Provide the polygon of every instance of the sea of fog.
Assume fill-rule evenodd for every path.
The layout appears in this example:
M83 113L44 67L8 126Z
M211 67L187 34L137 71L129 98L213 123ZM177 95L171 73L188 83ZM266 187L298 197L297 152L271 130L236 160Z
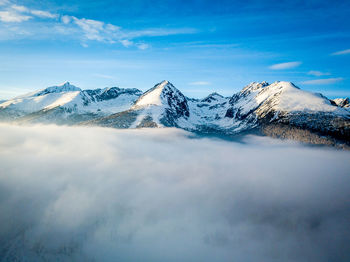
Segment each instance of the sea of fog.
M263 137L247 136L238 142L195 136L182 130L170 129L115 130L106 128L0 125L0 261L150 261L154 262L181 261L260 261L296 261L301 262L350 261L350 152L327 148L307 147L294 142L284 142Z

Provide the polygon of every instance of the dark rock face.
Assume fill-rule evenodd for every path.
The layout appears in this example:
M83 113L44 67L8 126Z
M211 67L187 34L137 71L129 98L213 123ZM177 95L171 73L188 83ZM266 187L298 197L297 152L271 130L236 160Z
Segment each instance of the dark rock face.
M288 125L289 124L275 123L270 123L268 124L262 124L259 128L263 135L269 136L274 138L294 140L309 144L323 145L336 147L341 149L345 149L349 150L350 148L349 141L340 140L335 138L331 136L323 135L317 132L310 131L310 130Z
M330 100L331 102L332 103L340 107L345 108L350 108L350 102L349 98L346 98L342 99L338 99Z
M142 120L140 124L135 127L139 128L155 128L159 126L153 121L152 117L148 116L147 116L143 119Z
M49 124L54 123L57 125L73 125L80 122L87 121L100 117L100 115L93 113L72 114L72 109L69 109L59 106L54 108L49 109L45 109L26 115L15 120L14 122L18 124L23 124L32 123L30 124L42 123Z
M100 118L90 121L81 123L81 125L94 125L106 127L110 127L124 129L128 128L135 122L139 112L136 110L128 110L119 113L113 114L109 116Z
M142 93L142 91L134 88L132 89L125 89L116 87L112 87L110 88L100 89L90 90L86 90L82 91L82 97L84 101L84 105L87 105L92 102L97 102L109 100L114 99L120 96L121 95L125 95L125 94L129 95L140 96Z
M172 88L167 88L163 91L162 95L167 98L166 99L170 108L175 112L175 117L177 118L183 116L189 117L189 109L186 98L185 97L182 93L177 90L175 90Z
M313 113L298 112L291 114L283 115L276 119L272 121L264 121L264 123L271 123L282 124L286 126L294 127L298 128L302 130L308 130L311 132L316 133L322 136L330 137L350 144L350 117L345 117L337 116L333 114L329 113Z
M233 108L229 108L226 112L225 117L232 118L234 117L234 109Z
M190 114L188 105L186 97L177 89L171 84L172 83L167 82L162 91L161 96L162 100L166 101L167 105L168 105L170 110L169 109L168 113L171 113L174 118L185 117L189 117ZM159 84L155 86L156 89Z
M205 98L201 100L201 102L210 103L215 102L213 101L218 101L218 98L223 98L223 96L215 92L209 95Z

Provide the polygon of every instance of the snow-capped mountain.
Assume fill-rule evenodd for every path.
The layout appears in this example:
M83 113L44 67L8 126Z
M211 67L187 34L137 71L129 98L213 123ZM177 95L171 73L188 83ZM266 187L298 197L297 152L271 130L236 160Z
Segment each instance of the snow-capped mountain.
M335 103L334 104L338 106L346 109L350 109L350 102L349 98L336 98L338 99L334 99L330 101Z
M276 82L270 85L265 82L260 83L252 83L244 88L242 91L232 96L229 102L230 106L227 111L225 116L233 119L242 121L246 124L256 124L262 121L267 122L271 122L276 121L284 117L296 114L330 114L336 116L348 116L348 112L341 108L332 104L330 100L320 94L303 91L290 82Z
M124 112L115 114L92 122L93 124L123 128L154 127L179 127L178 123L181 119L186 122L190 114L186 97L168 81L164 81L159 83L139 97L132 107L128 110Z
M176 126L176 120L180 118L186 119L190 116L187 100L185 96L168 81L164 81L154 86L152 89L151 89L144 93L136 102L131 109L140 110L142 111L135 124L138 125L147 118L151 119L157 126Z
M265 82L259 83L251 83L240 91L229 98L214 93L203 99L195 99L187 98L168 81L163 81L142 95L129 110L90 122L89 124L115 127L120 128L154 127L170 126L182 128L191 131L205 133L217 133L229 135L257 129L267 135L302 140L306 142L312 139L315 143L333 143L328 140L324 141L324 136L345 141L350 141L350 113L346 110L320 94L303 91L290 82L277 82L270 84ZM293 132L289 133L289 129L293 128Z
M105 126L119 128L162 127L176 127L195 132L232 135L247 131L257 130L266 135L301 140L306 142L323 143L334 143L334 139L350 144L350 124L349 99L343 99L329 100L321 94L304 91L289 82L261 83L252 83L231 97L226 97L213 93L202 99L195 99L186 97L172 84L168 81L163 81L144 93L137 89L121 89L116 87L91 90L82 90L68 83L58 86L51 87L12 99L0 104L0 114L2 118L15 119L19 122L51 122L59 124L76 124Z
M302 90L289 82L276 82L270 85L265 82L260 83L253 83L244 88L242 91L232 96L229 102L230 106L227 111L225 117L231 118L233 123L238 123L238 129L234 127L230 131L246 130L257 127L266 135L308 141L312 138L317 143L334 143L325 141L323 137L330 137L344 141L350 142L350 115L348 111L336 105L321 94L308 92Z
M61 85L49 87L44 89L16 97L0 104L0 115L3 120L15 119L20 122L50 122L64 124L70 124L99 117L126 110L131 106L142 93L139 89L123 89L115 87L91 90L82 90L66 81Z

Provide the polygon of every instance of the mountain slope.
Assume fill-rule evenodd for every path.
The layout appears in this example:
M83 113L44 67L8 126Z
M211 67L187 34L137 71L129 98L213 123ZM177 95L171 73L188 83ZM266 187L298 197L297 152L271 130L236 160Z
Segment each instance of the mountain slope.
M336 105L345 109L346 109L350 110L350 102L349 98L336 98L338 99L334 99L330 101L332 102Z
M179 119L187 119L190 114L186 97L168 81L164 81L159 83L139 97L132 107L128 110L124 112L115 114L89 123L92 124L125 128L150 127L178 127L178 123Z
M33 123L40 122L51 122L59 124L72 124L126 110L132 105L142 92L137 89L123 89L115 87L102 89L88 90L82 90L67 82L61 85L50 87L12 99L0 104L0 119L5 120L14 119L18 122L29 122Z
M293 129L295 134L299 129L301 133L296 136L305 136L304 129L312 133L321 136L328 136L334 139L339 139L343 141L350 141L350 115L348 111L342 108L337 106L321 94L307 92L300 89L291 83L287 82L276 82L270 85L264 82L262 83L253 83L231 98L230 105L225 117L231 117L233 122L240 121L246 129L253 127L261 128L265 134L271 134L272 129L275 137L294 138L293 136L286 137L285 125Z

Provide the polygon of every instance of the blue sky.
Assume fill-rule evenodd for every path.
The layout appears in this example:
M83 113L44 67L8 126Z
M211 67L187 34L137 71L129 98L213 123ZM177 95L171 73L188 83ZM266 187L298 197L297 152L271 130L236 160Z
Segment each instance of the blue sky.
M186 95L193 97L203 97L215 91L228 96L238 91L244 86L253 81L290 81L304 89L315 92L321 92L330 98L350 96L350 1L331 1L265 1L157 0L148 1L134 0L81 1L75 0L63 1L30 1L0 0L0 99L10 98L19 94L68 81L82 89L101 88L109 86L135 87L145 91L164 79L169 80Z

